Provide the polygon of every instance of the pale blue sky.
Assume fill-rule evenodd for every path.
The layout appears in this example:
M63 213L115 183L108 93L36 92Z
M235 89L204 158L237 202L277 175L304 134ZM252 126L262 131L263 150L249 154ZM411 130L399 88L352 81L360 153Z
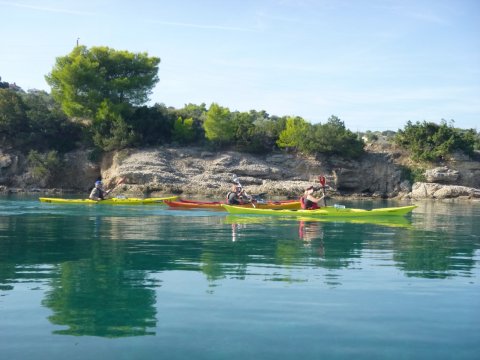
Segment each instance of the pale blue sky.
M0 0L0 75L3 81L15 82L25 90L34 88L51 91L43 78L52 68L56 57L68 54L78 41L85 46L108 46L118 50L142 52L161 58L159 80L150 101L180 108L189 103L217 103L234 111L265 110L272 115L297 115L313 123L324 122L333 114L341 118L350 130L397 130L404 127L407 121L435 121L454 119L457 127L480 129L480 0L169 0L139 0L135 1L107 0L58 1L52 0Z

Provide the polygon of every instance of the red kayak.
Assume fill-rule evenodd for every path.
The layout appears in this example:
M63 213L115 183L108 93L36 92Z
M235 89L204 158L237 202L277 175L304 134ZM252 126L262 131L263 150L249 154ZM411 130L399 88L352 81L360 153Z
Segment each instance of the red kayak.
M178 199L180 200L164 200L164 203L173 208L182 208L195 209L199 208L204 209L210 209L222 211L226 211L222 206L222 204L226 204L226 202L212 201L201 201ZM235 206L267 209L300 209L300 202L296 200L282 200L280 201L271 201L259 202L242 204Z

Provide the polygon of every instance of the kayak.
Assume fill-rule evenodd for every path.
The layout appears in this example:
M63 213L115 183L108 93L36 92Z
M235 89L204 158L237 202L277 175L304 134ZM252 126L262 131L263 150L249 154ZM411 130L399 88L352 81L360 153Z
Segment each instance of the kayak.
M330 206L314 210L268 209L248 208L236 206L226 205L224 203L223 207L231 214L267 215L304 217L308 218L317 217L348 217L352 218L361 217L392 216L402 216L407 214L417 207L416 205L399 207L380 208L369 210Z
M165 203L170 207L177 208L200 209L225 210L221 205L227 205L223 202L213 201L199 201L179 199L180 200L166 200ZM275 201L257 202L253 205L250 203L240 205L236 205L236 206L244 208L274 209L300 209L300 202L295 200L283 200L281 201Z
M170 196L172 197L152 198L110 198L103 200L98 201L89 199L73 199L51 198L45 198L43 197L39 198L40 202L46 203L61 204L91 204L114 205L153 205L164 204L166 200L173 200L179 197L176 196Z

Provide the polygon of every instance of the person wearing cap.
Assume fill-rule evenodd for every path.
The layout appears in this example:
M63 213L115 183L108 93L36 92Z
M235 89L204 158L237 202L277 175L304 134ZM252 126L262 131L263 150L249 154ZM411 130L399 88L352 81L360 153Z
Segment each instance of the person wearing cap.
M98 180L95 182L95 186L92 190L89 196L89 199L97 201L102 200L104 200L105 196L111 191L105 191L103 188L103 186L102 181Z
M300 199L300 201L302 209L312 210L317 209L321 207L320 202L324 199L324 195L323 195L319 198L314 197L313 194L315 190L314 186L311 186L306 189L305 190L303 195Z

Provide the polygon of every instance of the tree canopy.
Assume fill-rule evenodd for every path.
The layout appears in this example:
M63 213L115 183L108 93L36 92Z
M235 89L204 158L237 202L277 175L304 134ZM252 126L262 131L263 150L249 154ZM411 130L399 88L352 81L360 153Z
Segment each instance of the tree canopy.
M339 155L348 158L357 158L363 153L364 143L351 131L346 128L344 122L336 116L331 116L325 124L317 124L313 126L313 128L311 140L307 141L305 148L312 153L318 152L328 155Z
M287 119L285 128L280 134L277 145L282 148L294 148L302 152L309 154L337 155L349 158L356 158L363 154L364 143L358 139L356 135L345 127L344 123L337 116L331 116L325 124L317 124L313 125L298 117L291 117Z
M90 118L94 117L103 102L107 101L114 106L125 104L133 106L142 105L147 101L152 89L158 81L158 66L160 59L156 57L149 57L147 53L133 53L126 51L119 51L106 47L93 47L89 49L84 46L76 46L69 55L57 58L51 73L46 76L46 81L51 87L53 96L61 105L67 115Z
M222 145L227 143L231 141L234 137L234 130L232 118L231 114L229 109L222 107L215 103L213 103L210 107L206 114L206 119L204 123L205 135L207 139L214 143L218 145Z
M180 110L160 104L145 106L154 86L159 81L158 72L159 58L148 56L147 52L137 53L115 50L108 47L95 47L77 46L68 55L57 57L51 72L44 77L51 88L51 94L40 92L26 93L14 84L0 82L0 145L16 146L22 150L56 151L60 154L81 144L89 146L94 145L103 150L115 150L127 147L152 146L174 142L182 144L203 145L207 144L255 153L263 153L281 148L313 155L336 155L346 158L357 158L364 153L364 144L356 134L346 128L344 122L334 115L324 123L313 124L297 116L271 116L264 111L251 110L247 112L232 111L213 102L207 110L205 103L199 105L187 104ZM479 135L472 129L464 131L449 126L443 121L440 125L425 122L413 124L409 121L406 127L395 135L395 142L412 151L415 157L426 160L439 159L455 150L461 150L470 155L480 144ZM366 132L370 139L375 139L375 134ZM395 133L387 135L393 137Z

